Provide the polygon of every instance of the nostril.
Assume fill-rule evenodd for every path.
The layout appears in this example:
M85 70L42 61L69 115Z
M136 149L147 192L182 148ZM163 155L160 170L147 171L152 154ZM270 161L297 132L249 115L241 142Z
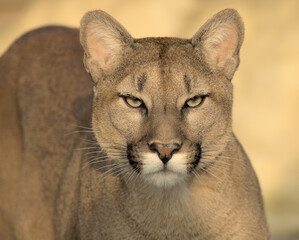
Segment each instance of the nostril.
M156 143L151 143L153 144L149 144L149 149L152 151L158 151L156 150L157 146Z
M179 150L181 147L181 145L177 143L173 143L172 145L173 149L173 153L179 151Z
M181 145L177 143L165 144L159 143L153 142L155 143L149 144L149 149L152 151L157 152L158 155L162 162L165 164L171 159L173 154L179 151Z

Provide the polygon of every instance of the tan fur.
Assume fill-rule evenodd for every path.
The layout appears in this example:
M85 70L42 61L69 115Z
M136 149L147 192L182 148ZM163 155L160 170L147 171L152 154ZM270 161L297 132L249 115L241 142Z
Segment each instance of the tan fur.
M227 9L218 13L199 29L192 39L160 38L134 39L118 22L103 11L88 12L81 21L80 40L84 50L80 47L78 30L59 27L49 27L30 32L15 42L0 60L0 226L0 235L7 239L163 239L211 239L215 240L232 239L269 239L262 198L258 181L248 158L232 131L231 123L232 101L232 87L231 80L239 64L239 52L243 41L244 31L242 19L234 9ZM186 107L187 101L196 96L203 96L203 103L195 108ZM127 96L142 100L141 108L132 108L126 101ZM85 67L92 77L93 84L82 63L83 54Z

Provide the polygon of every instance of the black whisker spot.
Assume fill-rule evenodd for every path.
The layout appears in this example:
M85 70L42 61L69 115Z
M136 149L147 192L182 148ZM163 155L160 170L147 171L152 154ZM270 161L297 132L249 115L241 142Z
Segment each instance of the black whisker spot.
M134 167L132 168L138 172L140 171L140 168L138 166L138 161L137 163L134 153L133 155L134 149L133 151L133 146L132 144L128 144L127 149L127 157L131 166Z
M201 159L202 155L201 145L200 144L196 144L196 154L194 158L195 159L192 163L192 167L195 168L197 167Z

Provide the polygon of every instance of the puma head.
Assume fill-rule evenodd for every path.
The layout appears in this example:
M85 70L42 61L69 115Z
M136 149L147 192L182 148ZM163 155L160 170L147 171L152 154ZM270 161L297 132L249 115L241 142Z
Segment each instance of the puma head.
M191 39L165 38L149 38L135 39L113 18L106 13L100 10L89 12L81 20L80 40L85 52L84 61L85 68L91 75L94 82L94 96L92 122L95 137L101 149L101 154L106 155L111 166L111 172L115 172L127 182L134 181L143 181L150 185L167 188L187 181L191 181L194 176L200 174L209 164L213 164L226 145L231 135L232 95L232 87L231 80L239 64L239 52L243 41L244 31L243 21L235 9L225 9L212 17L200 28Z

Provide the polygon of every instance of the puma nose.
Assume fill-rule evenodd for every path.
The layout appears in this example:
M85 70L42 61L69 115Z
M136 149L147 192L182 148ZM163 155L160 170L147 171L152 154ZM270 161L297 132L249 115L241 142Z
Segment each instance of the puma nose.
M165 164L171 159L172 155L180 149L181 145L177 143L166 144L158 143L155 142L150 144L149 145L150 150L157 152L159 157L161 161Z

